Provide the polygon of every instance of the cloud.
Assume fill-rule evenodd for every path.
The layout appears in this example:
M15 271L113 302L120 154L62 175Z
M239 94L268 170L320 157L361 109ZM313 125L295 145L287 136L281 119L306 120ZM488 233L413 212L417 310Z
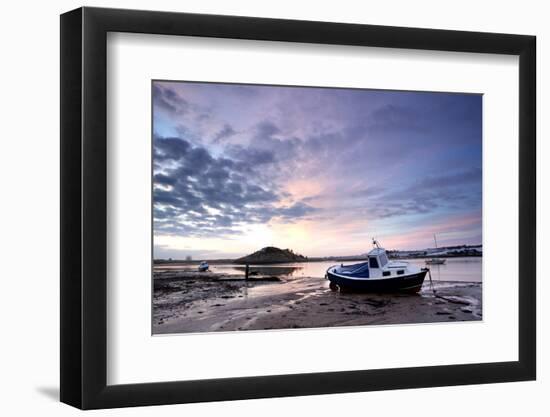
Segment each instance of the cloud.
M280 133L281 131L274 123L270 121L265 120L257 124L256 129L256 137L259 138L271 138L275 135Z
M154 110L159 109L175 114L182 114L186 112L189 107L189 103L182 97L176 92L168 87L161 86L157 83L153 83L152 92L153 106Z
M275 123L265 120L254 126L253 133L246 150L241 149L241 152L249 153L254 152L259 156L261 152L266 157L269 153L274 161L283 161L288 164L291 164L303 156L303 141L297 137L287 136L283 135L282 131Z
M482 178L482 171L480 167L475 167L469 170L453 174L438 176L432 176L425 178L415 186L410 188L409 191L414 191L419 189L436 188L445 188L480 182Z
M378 188L374 194L369 194L367 189L364 194L368 197L366 208L370 214L382 218L437 212L440 208L448 208L454 209L461 208L470 208L481 204L481 192L482 171L478 167L469 170L456 173L437 176L431 175L406 187L388 188L387 192L381 192Z
M227 155L229 155L236 160L242 163L251 167L266 164L270 164L275 162L275 154L272 150L256 148L251 146L235 145L228 145L225 149Z
M189 236L222 235L232 235L241 233L239 226L251 223L265 223L275 218L288 222L312 213L315 209L306 203L300 201L284 205L280 201L289 195L274 184L265 185L262 180L262 175L246 175L242 173L255 173L257 168L273 162L272 153L255 149L233 148L234 153L244 160L232 159L222 156L215 157L205 148L193 145L181 138L168 138L154 137L154 154L159 163L154 174L154 209L155 231L162 234L181 234Z
M306 218L317 225L325 221L343 225L362 222L376 228L376 223L393 226L393 218L400 224L430 225L431 219L481 209L481 97L472 95L312 88L289 88L208 83L162 82L154 85L154 131L159 135L154 138L154 216L156 233L189 236L223 236L236 240L247 224L288 222Z
M219 132L215 134L213 141L214 143L218 143L225 139L229 138L237 133L227 122Z
M289 220L292 220L303 217L318 210L313 207L302 201L300 201L288 207L279 208L274 212L283 217Z
M423 132L427 130L427 126L424 122L424 117L416 110L414 108L401 105L392 104L388 104L378 108L371 113L370 118L370 129L378 131L382 131L386 132L396 130L419 131Z
M163 138L160 142L158 138L154 138L154 150L153 148L154 158L155 162L159 162L167 160L172 160L176 161L182 159L187 153L191 147L188 142L175 137L171 137L167 138Z
M174 186L177 181L175 178L162 174L158 174L160 173L154 175L154 183L159 185L170 186Z

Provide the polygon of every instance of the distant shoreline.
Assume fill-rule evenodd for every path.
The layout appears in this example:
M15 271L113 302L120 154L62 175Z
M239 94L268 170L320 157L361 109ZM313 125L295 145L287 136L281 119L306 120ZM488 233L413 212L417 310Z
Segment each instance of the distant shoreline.
M265 262L259 263L255 262L249 264L260 265L284 264L295 263L305 263L331 261L337 262L360 261L365 261L367 257L361 256L354 257L352 256L345 256L341 257L313 257L298 261L284 262ZM424 259L439 258L480 258L484 255L480 254L428 254L424 255L400 257L401 256L389 256L389 259L396 260ZM162 265L166 264L177 265L194 265L204 260L177 260L155 259L153 261L154 265ZM215 264L226 264L245 265L243 264L235 263L236 259L212 259L214 260L205 259L208 263Z

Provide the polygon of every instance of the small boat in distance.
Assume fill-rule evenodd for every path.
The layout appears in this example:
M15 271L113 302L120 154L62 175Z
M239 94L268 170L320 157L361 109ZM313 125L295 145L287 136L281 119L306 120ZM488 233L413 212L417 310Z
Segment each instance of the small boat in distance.
M202 261L198 267L198 271L200 272L204 272L208 270L209 269L209 265L206 261Z
M445 264L446 260L447 259L434 257L425 261L426 264L435 265L440 265ZM437 243L435 234L434 233L434 239L435 247L437 250Z
M350 265L336 265L329 268L326 273L326 277L330 282L330 289L334 291L341 290L350 290L368 292L410 292L417 293L421 288L424 280L429 268L419 268L406 262L398 261L389 261L385 249L380 247L377 241L373 239L374 248L367 254L368 258L366 262Z
M445 264L446 260L447 259L439 258L432 258L427 260L426 259L425 263L431 265L438 265Z

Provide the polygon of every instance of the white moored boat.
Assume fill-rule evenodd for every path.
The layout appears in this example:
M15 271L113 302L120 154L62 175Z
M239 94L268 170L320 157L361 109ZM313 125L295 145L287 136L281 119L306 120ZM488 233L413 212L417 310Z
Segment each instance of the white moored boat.
M446 260L447 259L442 258L434 257L425 261L426 264L436 265L440 265L445 264ZM437 242L435 234L434 233L434 239L435 247L437 250Z

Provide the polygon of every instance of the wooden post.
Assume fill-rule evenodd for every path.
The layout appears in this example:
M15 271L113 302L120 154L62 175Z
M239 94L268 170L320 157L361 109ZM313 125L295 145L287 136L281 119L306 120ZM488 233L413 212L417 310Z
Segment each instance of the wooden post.
M245 273L245 280L248 280L249 276L249 264L246 264Z

